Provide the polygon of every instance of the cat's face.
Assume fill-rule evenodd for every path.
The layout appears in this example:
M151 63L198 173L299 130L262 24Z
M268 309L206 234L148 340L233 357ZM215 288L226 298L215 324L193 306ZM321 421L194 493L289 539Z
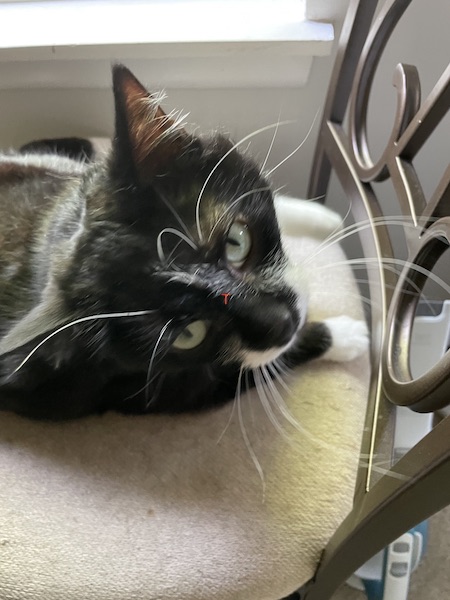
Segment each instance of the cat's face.
M157 360L161 369L178 370L194 365L221 365L230 363L251 367L267 363L294 342L301 319L298 297L286 283L284 277L285 262L270 187L256 166L221 136L202 139L187 133L172 116L166 116L156 102L127 69L116 66L114 73L116 112L116 136L108 173L107 213L93 218L95 233L91 246L85 242L85 261L95 261L100 237L108 250L96 264L98 296L109 311L150 310L149 314L139 319L122 319L109 323L111 342L119 362L148 367L150 356ZM89 200L92 214L96 215L96 193ZM76 276L71 274L71 285L76 287Z

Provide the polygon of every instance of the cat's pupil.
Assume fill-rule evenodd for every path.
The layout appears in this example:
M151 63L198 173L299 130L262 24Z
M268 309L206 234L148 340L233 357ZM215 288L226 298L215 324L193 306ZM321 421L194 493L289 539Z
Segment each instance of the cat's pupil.
M226 241L225 254L227 262L233 266L238 268L242 266L250 253L252 245L252 239L247 224L242 221L237 220L230 227Z
M190 322L180 333L173 343L173 347L180 350L189 350L195 348L201 344L206 337L208 330L208 326L206 322L201 320Z

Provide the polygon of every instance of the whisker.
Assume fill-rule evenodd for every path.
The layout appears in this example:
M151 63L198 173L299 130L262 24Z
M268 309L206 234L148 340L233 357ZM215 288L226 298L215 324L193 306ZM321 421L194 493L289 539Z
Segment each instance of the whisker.
M155 375L151 380L147 382L140 388L135 392L128 396L124 398L123 398L122 402L125 402L134 398L137 396L149 387L158 376L158 374L155 374ZM147 407L148 409L148 404Z
M388 469L383 468L375 464L370 465L370 463L360 462L358 467L365 468L371 468L371 470L380 474L386 476L404 481L408 481L411 480L411 476L407 476Z
M233 400L232 407L227 423L224 429L216 442L217 446L221 441L229 427L232 421L233 416L236 408L237 400L237 396L240 391L241 384L242 378L243 367L241 367L237 383L235 395Z
M404 290L402 293L406 296L411 296L411 298L416 298L420 296L425 304L431 312L431 314L437 314L434 306L426 294L421 293L421 290L417 284L409 277L405 277L405 279L414 290ZM380 304L369 297L366 297L361 294L347 292L346 296L351 297L360 298L362 302L366 303L370 307L375 307L379 308ZM370 282L369 278L355 278L355 283L366 284ZM393 266L389 265L385 265L384 268L398 275L398 270ZM394 290L396 286L385 282L385 288ZM360 268L365 268L362 264ZM353 268L358 268L358 265Z
M274 368L278 370L279 374L282 376L288 377L291 375L292 371L290 367L286 364L282 357L283 356L278 356L275 360L270 363Z
M371 266L379 267L380 263L385 268L399 274L394 268L398 265L403 268L408 268L427 277L441 287L445 291L450 294L450 287L444 280L428 269L413 263L407 260L390 258L359 258L357 259L350 259L324 265L319 265L315 270L320 270L344 265L355 266L360 266L364 267Z
M214 225L208 237L208 241L210 241L213 234L216 228L230 211L232 210L234 206L238 203L244 198L255 193L263 191L270 191L270 186L264 186L266 187L256 188L246 192L241 195L236 199L228 206Z
M243 371L243 367L241 367L239 374L237 389L237 400L238 416L240 427L243 437L246 448L249 454L261 480L263 492L263 501L264 503L266 486L264 473L261 464L258 459L252 446L245 428L242 412L241 401L241 380Z
M267 172L265 174L266 177L268 177L277 169L294 155L297 151L301 149L301 148L308 139L311 133L316 122L318 116L322 109L319 109L316 114L310 127L306 135L300 144L289 154L281 161L277 165Z
M209 173L199 193L197 200L195 211L195 218L199 240L203 242L203 236L200 223L200 206L203 195L208 184L212 176L220 165L235 149L248 140L257 135L263 132L282 125L292 124L296 121L286 121L274 123L259 129L245 136L231 147L219 160Z
M180 215L169 201L164 195L160 195L162 200L166 206L172 213L180 225L184 230L187 236L191 239L194 244L196 242L195 241L189 229L182 219Z
M294 428L316 444L324 448L330 449L334 449L334 446L329 444L318 438L299 423L294 417L288 409L283 398L275 385L268 372L262 366L261 370L268 386L270 386L276 406L282 415ZM275 401L277 397L278 402Z
M279 127L279 123L281 114L281 109L280 112L278 116L278 122L273 134L272 139L269 146L265 159L260 169L261 173L264 171L266 165L273 147L278 131Z
M261 367L255 368L257 369L252 369L256 388L263 407L270 421L274 427L282 437L288 440L290 438L276 417L272 409L270 401L265 389L264 381L261 375Z
M331 234L317 246L314 252L307 257L307 264L317 257L323 250L328 248L334 244L340 243L345 239L360 232L373 227L384 226L391 226L398 225L404 228L409 228L414 230L416 227L411 223L405 222L405 218L401 216L397 217L393 216L388 218L375 218L371 220L361 221L350 225Z
M197 245L193 242L184 234L178 230L173 228L165 228L158 234L157 241L157 251L159 259L163 263L167 262L163 251L162 244L162 235L166 233L170 233L177 236L187 243L189 246L195 250L199 250L198 249Z
M280 186L279 187L274 189L272 192L274 197L279 194L282 190L286 188L288 186L285 184ZM323 196L321 197L326 197L324 196Z
M288 386L277 370L276 365L278 359L276 359L270 363L269 362L266 366L272 374L277 380L277 381L284 389L288 394L291 394L292 392L291 388Z
M145 391L146 406L148 407L150 403L149 400L149 395L150 375L152 370L155 357L160 343L167 329L170 325L174 318L170 318L162 328L153 350L149 364L148 370L147 371Z
M106 313L82 317L65 324L54 331L47 336L40 342L37 344L14 370L12 375L18 372L43 345L57 334L75 325L86 322L99 319L121 318L136 317L146 315L155 312L155 310L143 310L141 311L120 312L114 313Z
M184 240L179 240L175 246L172 250L167 258L165 256L167 263L167 267L168 269L172 268L178 271L179 271L183 270L175 264L176 257L172 258L172 257L175 253L182 242Z

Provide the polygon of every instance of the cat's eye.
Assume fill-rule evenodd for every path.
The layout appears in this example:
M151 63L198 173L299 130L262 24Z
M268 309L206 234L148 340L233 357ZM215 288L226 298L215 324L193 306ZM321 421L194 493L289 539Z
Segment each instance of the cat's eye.
M198 320L190 323L183 329L173 343L173 347L180 350L187 350L194 349L202 343L206 337L208 331L208 327L206 322L202 320Z
M242 266L249 255L252 245L251 235L248 226L244 222L236 220L231 226L227 234L225 250L225 255L227 262L233 266L238 268Z

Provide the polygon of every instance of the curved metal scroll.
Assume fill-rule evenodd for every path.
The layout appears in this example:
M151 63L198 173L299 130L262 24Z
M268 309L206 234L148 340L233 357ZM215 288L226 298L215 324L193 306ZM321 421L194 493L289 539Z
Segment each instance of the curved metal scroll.
M356 55L360 58L353 66L354 75L348 111L349 126L347 133L342 126L344 114L343 105L338 116L327 105L321 129L321 141L328 149L326 155L321 148L316 154L309 192L310 198L324 194L328 183L327 171L333 165L346 191L350 191L358 212L356 219L365 218L372 222L369 239L362 240L366 256L374 256L379 260L380 271L372 277L371 287L372 305L381 303L381 310L373 316L372 329L376 334L375 344L379 347L379 335L385 339L381 357L382 381L384 392L392 403L409 407L420 412L436 410L450 403L450 355L446 355L435 367L418 379L413 379L409 366L410 341L414 317L421 291L426 282L425 269L432 269L438 258L450 244L448 225L445 215L450 214L450 164L439 183L431 200L427 202L418 176L413 165L413 160L450 108L450 64L425 101L421 103L420 82L416 67L399 63L394 73L393 83L397 90L397 107L394 125L382 155L375 161L371 155L368 144L366 127L368 102L375 73L384 47L411 0L390 0L385 3L359 52L352 49L348 61ZM403 273L398 281L392 280L382 267L394 258L388 230L382 224L383 214L371 184L388 178L392 180L402 213L415 230L407 236L409 256ZM371 18L378 3L369 1L360 3ZM347 93L337 80L334 84L334 100ZM380 294L380 288L387 290L387 284L396 288L392 298L390 293ZM341 64L346 58L340 57Z
M450 108L450 64L428 97L422 102L418 72L413 66L401 64L395 69L393 81L397 91L397 105L394 125L381 156L374 160L370 152L366 125L368 102L376 69L389 37L412 0L386 0L374 19L379 2L375 0L351 0L345 22L324 110L308 193L311 198L325 196L332 169L350 200L355 221L371 224L360 233L365 258L373 258L377 268L368 272L371 298L372 374L362 452L370 457L368 473L360 470L357 482L354 509L335 534L326 549L315 579L306 590L307 600L327 600L335 590L356 568L402 533L450 503L450 485L442 485L450 473L450 417L448 417L374 484L370 479L370 466L377 444L377 424L388 419L394 404L406 406L420 412L431 412L450 403L450 351L428 372L415 380L411 375L409 363L411 333L418 302L429 272L450 245L450 163L428 202L412 162ZM395 257L385 217L374 190L374 183L390 178L409 232L406 238L409 256L399 278L388 268ZM344 118L347 113L348 125L344 127Z

